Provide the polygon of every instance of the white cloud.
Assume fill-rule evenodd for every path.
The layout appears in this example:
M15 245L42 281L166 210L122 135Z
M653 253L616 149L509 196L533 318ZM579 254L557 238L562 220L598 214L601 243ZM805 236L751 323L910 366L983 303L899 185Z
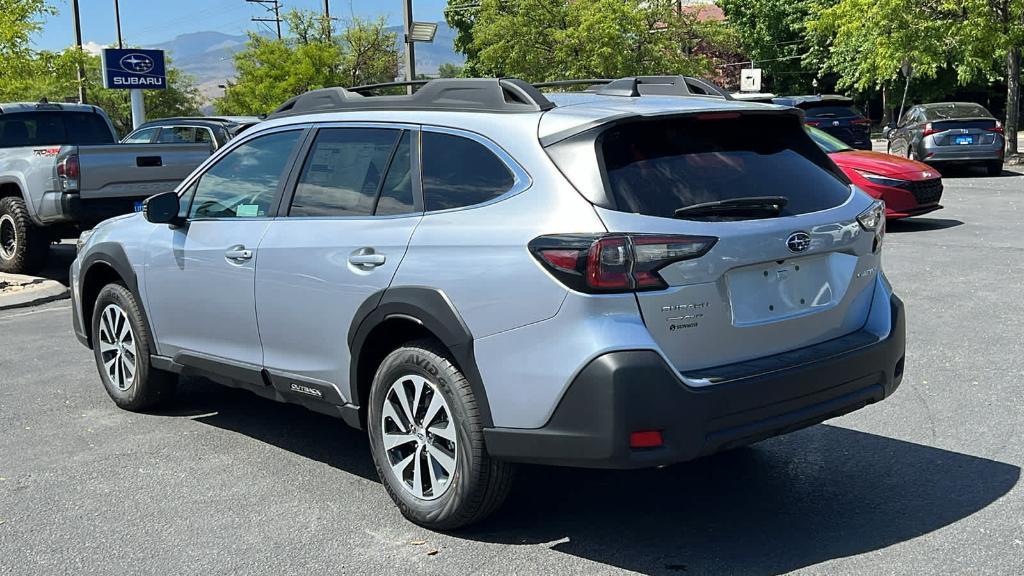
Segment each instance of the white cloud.
M83 44L83 50L88 53L94 55L100 55L103 48L106 48L107 46L97 43L93 41L90 41Z

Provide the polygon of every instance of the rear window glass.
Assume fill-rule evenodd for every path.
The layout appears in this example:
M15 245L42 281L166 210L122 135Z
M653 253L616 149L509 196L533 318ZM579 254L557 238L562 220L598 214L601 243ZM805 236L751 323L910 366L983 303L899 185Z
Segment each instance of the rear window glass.
M806 116L810 118L834 118L860 116L861 112L857 108L850 106L817 106L805 110Z
M4 115L0 116L0 147L7 148L12 147L73 144L78 145L107 144L114 142L113 134L101 115L87 112L28 112Z
M837 138L817 128L806 126L805 129L818 146L827 153L832 153L853 150L850 146Z
M925 115L928 120L958 119L963 118L991 118L992 116L984 107L974 104L959 104L947 106L924 108Z
M799 122L788 116L750 116L720 119L681 118L670 120L632 122L610 128L599 137L598 145L603 157L606 186L619 211L671 218L677 209L701 203L753 196L784 196L788 201L780 216L819 211L841 205L851 193L848 185L822 151L807 135Z
M469 206L489 201L509 191L515 183L513 175L504 162L482 144L468 138L436 132L424 132L422 138L423 147L422 158L422 184L426 211L434 211Z

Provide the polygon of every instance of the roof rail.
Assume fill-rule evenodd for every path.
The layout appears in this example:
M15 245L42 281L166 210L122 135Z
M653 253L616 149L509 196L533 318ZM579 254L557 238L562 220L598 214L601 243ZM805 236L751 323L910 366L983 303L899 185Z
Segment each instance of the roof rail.
M546 111L556 106L536 88L522 80L498 78L451 78L361 86L351 89L337 87L314 90L292 98L267 117L270 119L301 114L332 112L351 110L442 110L500 112L505 113ZM359 93L384 87L418 85L420 89L410 95L363 96Z
M384 83L370 84L347 88L348 91L360 93L369 92L385 88L402 87L421 87L432 80L412 80L410 81L397 81Z
M696 96L726 99L731 101L731 95L723 89L711 83L697 78L681 76L642 76L621 78L610 82L596 89L595 93L603 95L631 97L650 95Z
M615 79L569 79L565 80L548 81L533 84L535 88L564 87L588 84L589 85L598 85L611 83Z

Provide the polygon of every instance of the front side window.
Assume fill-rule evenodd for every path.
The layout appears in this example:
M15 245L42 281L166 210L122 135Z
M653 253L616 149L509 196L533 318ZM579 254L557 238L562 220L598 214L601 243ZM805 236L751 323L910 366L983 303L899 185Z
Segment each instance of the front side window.
M291 130L257 137L231 150L200 177L189 213L190 219L205 218L250 218L267 216L294 148L302 134L302 130Z
M327 128L319 131L308 155L297 185L288 216L313 217L346 216L365 216L374 214L375 203L398 140L403 134L401 130L372 128Z
M503 195L513 187L515 180L512 173L502 160L482 144L468 138L444 133L423 132L422 173L425 210L432 211L463 207L483 203Z
M138 144L151 143L153 138L159 128L147 128L138 131L126 137L123 141L123 143L130 144Z

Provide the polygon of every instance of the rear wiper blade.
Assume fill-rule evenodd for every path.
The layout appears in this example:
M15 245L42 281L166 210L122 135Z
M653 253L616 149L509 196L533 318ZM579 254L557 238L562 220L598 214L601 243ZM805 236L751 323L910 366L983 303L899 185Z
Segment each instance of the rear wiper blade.
M788 198L781 196L763 196L759 197L748 197L734 198L717 201L696 204L676 209L673 215L677 218L720 215L727 216L763 215L770 216L778 215L787 204Z

